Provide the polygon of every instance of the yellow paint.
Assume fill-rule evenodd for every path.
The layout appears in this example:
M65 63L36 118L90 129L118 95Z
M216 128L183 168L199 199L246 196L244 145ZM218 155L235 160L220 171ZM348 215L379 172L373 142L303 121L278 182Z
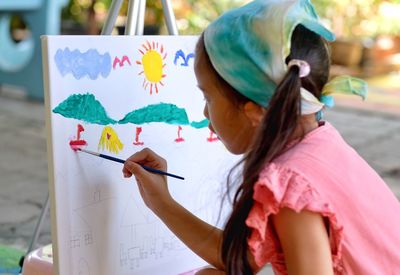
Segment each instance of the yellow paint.
M143 67L145 75L147 80L154 83L158 83L162 78L163 73L162 68L163 70L163 61L161 55L157 51L153 50L149 50L143 55L142 60Z
M123 145L119 138L117 134L112 127L108 126L107 126L103 129L101 137L99 142L98 149L106 150L112 153L118 154L123 148Z

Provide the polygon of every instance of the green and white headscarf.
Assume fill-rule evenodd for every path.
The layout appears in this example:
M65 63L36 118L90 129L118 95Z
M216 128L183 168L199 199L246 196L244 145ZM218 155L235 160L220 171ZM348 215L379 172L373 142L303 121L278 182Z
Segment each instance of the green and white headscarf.
M292 32L300 24L329 41L335 41L335 35L323 26L309 0L256 0L246 5L228 12L224 14L208 26L204 33L205 47L213 66L223 79L243 95L264 107L268 107L269 102L277 87L289 68L285 63L285 59L290 53ZM316 113L333 100L326 95L336 92L355 94L365 97L367 92L367 86L364 81L347 76L340 76L327 84L322 92L322 102L313 95L303 88L301 89L302 101L302 114Z

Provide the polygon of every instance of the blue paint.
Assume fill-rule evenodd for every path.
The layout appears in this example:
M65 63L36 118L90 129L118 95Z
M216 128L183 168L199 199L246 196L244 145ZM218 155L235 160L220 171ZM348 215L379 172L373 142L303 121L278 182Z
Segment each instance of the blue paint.
M62 76L64 76L71 73L75 79L80 79L86 76L93 80L97 79L100 75L104 78L108 77L111 71L112 67L111 57L109 53L101 54L95 49L90 49L83 53L76 49L72 52L68 47L63 50L58 49L54 58L58 69Z
M179 65L188 67L189 66L189 62L190 58L194 58L195 57L194 53L188 53L190 54L186 55L185 54L182 50L178 50L175 55L174 62L174 63L176 66L179 59L180 58L184 59L183 60L183 62Z

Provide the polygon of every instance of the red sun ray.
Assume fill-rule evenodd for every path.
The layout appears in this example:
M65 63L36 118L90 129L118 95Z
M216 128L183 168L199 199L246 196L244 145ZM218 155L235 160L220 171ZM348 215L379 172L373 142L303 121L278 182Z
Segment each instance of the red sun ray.
M145 87L146 82L146 78L144 78L142 85L142 87Z
M151 43L150 45L149 41L146 41L149 48L150 50L151 48Z
M145 91L146 90L148 86L149 82L146 82L144 89L145 87Z
M143 55L144 55L144 52L142 50L138 49L139 52Z
M161 54L163 54L164 50L163 45L161 45Z
M149 50L144 43L143 45L142 43L142 47L147 51Z
M166 76L166 74L164 74L163 73L162 78L165 78Z
M141 65L143 64L139 61L136 61L136 64Z
M160 80L159 82L163 87L164 85Z
M166 65L167 64L163 64L162 68L164 68Z
M145 71L141 71L138 75L142 75L144 72Z
M150 94L152 94L153 87L153 83L151 83L150 86Z
M158 41L156 44L157 50L159 46L159 45Z
M153 40L152 44L154 50L155 48L155 42Z
M163 57L164 61L166 59L167 55L167 53L165 53Z
M153 84L155 85L156 92L158 95L158 89L157 84Z

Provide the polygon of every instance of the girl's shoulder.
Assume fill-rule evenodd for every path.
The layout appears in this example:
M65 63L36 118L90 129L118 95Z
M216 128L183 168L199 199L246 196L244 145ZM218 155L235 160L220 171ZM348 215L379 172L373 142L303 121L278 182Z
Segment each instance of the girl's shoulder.
M267 263L271 263L274 269L281 272L283 275L287 273L284 256L275 232L268 222L270 215L275 215L283 208L288 208L298 213L302 211L310 211L315 213L319 213L329 222L331 235L330 241L330 245L332 249L332 257L335 273L340 274L343 267L342 261L341 248L343 237L343 227L341 221L339 221L334 207L329 198L325 196L325 192L319 189L309 177L295 169L284 165L272 163L265 168L260 175L258 180L253 187L253 198L254 204L246 220L246 225L253 230L247 242L258 267L262 267Z
M365 162L351 146L347 144L335 127L325 120L319 127L305 135L300 141L294 141L287 146L287 150L270 163L265 165L259 176L262 177L271 174L281 174L283 177L294 174L300 175L306 178L322 174L330 173L333 167L340 166L349 161L356 163L363 163Z
M352 174L360 174L367 175L370 181L380 181L375 172L358 154L355 150L346 143L336 129L330 123L326 122L321 126L309 133L300 141L293 145L285 152L270 163L265 165L258 176L258 180L254 186L255 196L265 197L265 193L268 192L279 202L286 198L288 203L301 207L303 202L315 201L324 204L327 200L335 199L342 188L336 188L339 186L345 187L353 177Z
M249 246L255 258L256 262L260 267L269 262L273 265L275 270L279 270L285 273L284 258L278 241L275 237L273 230L268 227L269 216L278 213L281 208L288 208L298 212L306 210L319 213L329 220L330 228L333 236L330 241L335 271L339 274L342 266L340 253L338 251L342 241L342 225L338 220L330 197L325 196L330 192L330 180L336 176L330 175L330 157L326 153L336 147L346 146L341 139L340 135L333 126L326 122L325 124L306 135L301 141L291 145L286 152L269 164L265 165L253 187L253 196L254 204L246 221L247 226L253 229L251 236L248 241Z
M329 220L330 230L330 241L335 269L340 275L344 265L342 258L342 250L353 251L353 255L347 254L343 257L350 257L359 259L361 264L364 255L374 255L375 261L398 262L399 253L395 253L388 259L380 256L388 252L387 247L391 249L400 242L397 231L392 228L399 228L400 222L398 216L400 204L383 180L369 164L359 156L356 151L347 144L332 125L326 124L309 133L303 140L292 146L284 153L272 162L264 166L253 188L253 196L254 204L246 221L247 225L254 230L248 243L259 267L270 261L276 270L284 270L284 258L273 230L268 231L268 217L279 212L281 208L290 208L297 212L305 210L318 213ZM364 266L351 266L349 270L364 270ZM343 248L347 244L341 241L345 238L352 240L352 244ZM375 222L366 226L365 215ZM381 235L385 236L386 244L382 245ZM364 228L360 239L360 228ZM361 214L355 216L353 211ZM366 251L360 255L359 251ZM383 274L386 272L377 272Z

